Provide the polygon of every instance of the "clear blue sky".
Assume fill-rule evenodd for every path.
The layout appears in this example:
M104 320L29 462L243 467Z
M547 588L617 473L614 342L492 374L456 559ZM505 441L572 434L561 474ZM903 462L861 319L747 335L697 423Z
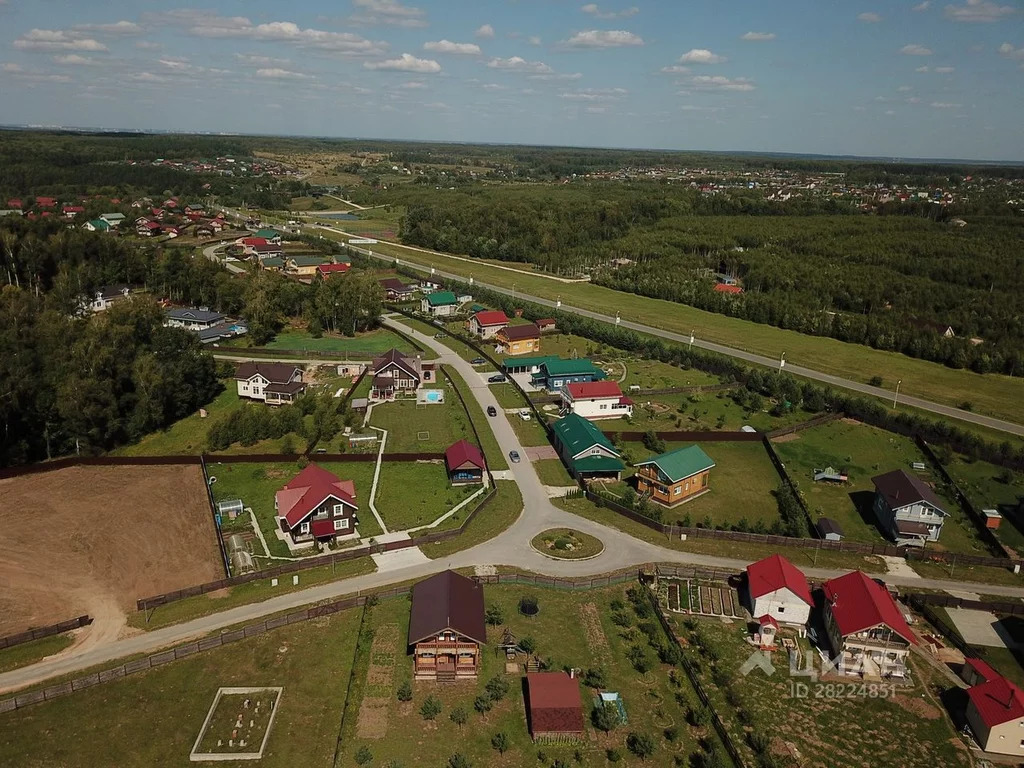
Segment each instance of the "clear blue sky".
M470 141L983 159L1024 160L1024 7L1019 0L792 0L604 0L598 3L562 0L210 0L196 9L150 0L0 0L0 123Z

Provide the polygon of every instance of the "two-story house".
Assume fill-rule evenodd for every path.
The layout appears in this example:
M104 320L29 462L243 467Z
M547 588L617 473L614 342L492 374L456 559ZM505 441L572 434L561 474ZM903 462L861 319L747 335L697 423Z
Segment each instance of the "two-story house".
M709 481L710 471L716 464L698 445L690 445L635 463L638 493L649 496L652 500L669 507L691 500L709 491Z
M541 347L540 332L539 328L532 323L517 325L507 325L497 330L493 337L497 348L501 352L509 356L528 355L533 355L539 352Z
M907 673L906 659L911 649L917 642L897 604L886 588L860 571L854 571L824 583L824 622L833 653L833 660L839 673L858 675L869 678L904 678Z
M618 479L625 467L620 455L606 435L591 422L577 414L569 414L554 423L552 430L554 446L574 477L584 479L605 478Z
M769 617L778 623L802 626L806 625L814 603L808 582L803 573L784 557L776 554L749 565L746 570L747 578L747 593L751 615L758 620Z
M89 306L92 312L101 312L106 310L118 302L128 299L131 292L130 286L124 285L116 285L112 286L104 286L97 290Z
M292 549L307 547L315 543L322 543L355 538L358 534L357 527L358 521L354 481L341 479L315 464L311 463L274 495L278 537Z
M236 369L235 378L238 397L266 402L271 405L278 405L292 402L305 391L306 385L302 382L303 369L291 363L251 362L240 363Z
M475 581L448 569L416 584L412 588L411 611L407 643L413 654L414 675L417 680L453 681L476 678L480 667L481 646L486 643L486 632L483 587Z
M949 515L944 509L944 504L930 487L920 479L902 470L895 470L872 478L876 491L873 507L881 529L899 545L924 546L926 542L939 540L944 521Z
M398 278L386 278L379 281L385 292L385 300L391 302L396 302L403 301L411 297L416 290L415 286L405 284Z
M459 300L453 292L449 291L435 291L425 296L421 301L421 312L435 316L449 316L457 313L459 305Z
M632 416L633 401L623 395L618 383L611 381L599 381L595 382L577 382L564 385L561 391L561 411L568 413L574 413L591 420L622 418Z
M987 752L1009 755L1019 758L1024 757L1024 691L1012 682L997 673L987 664L979 660L968 659L972 671L967 682L972 686L967 690L968 699L965 716L971 732L981 749Z
M503 311L497 310L486 310L475 313L469 320L469 329L472 334L484 339L491 339L503 328L509 323L508 318Z
M419 357L407 356L394 348L373 360L369 371L372 376L371 399L382 400L392 399L399 394L413 393L423 384L436 382L436 365L431 363L423 363Z
M536 387L543 388L551 392L559 392L563 386L571 383L599 381L605 379L605 373L587 358L570 359L558 358L546 358L539 363L537 372L532 375L531 383Z

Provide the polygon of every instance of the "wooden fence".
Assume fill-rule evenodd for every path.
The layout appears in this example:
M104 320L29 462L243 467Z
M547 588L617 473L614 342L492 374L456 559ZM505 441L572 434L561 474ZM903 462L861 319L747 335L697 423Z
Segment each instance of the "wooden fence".
M88 614L76 618L48 626L36 628L12 635L0 637L0 650L36 640L60 634L89 625L94 621Z
M659 439L669 442L756 442L764 440L762 433L756 432L733 431L659 431L655 433ZM617 439L626 442L643 442L646 432L632 431L627 432L613 431L605 433L610 436L615 435Z
M772 430L767 433L768 438L772 439L786 435L796 433L803 430L827 424L846 417L843 412L823 414L804 422L797 424Z

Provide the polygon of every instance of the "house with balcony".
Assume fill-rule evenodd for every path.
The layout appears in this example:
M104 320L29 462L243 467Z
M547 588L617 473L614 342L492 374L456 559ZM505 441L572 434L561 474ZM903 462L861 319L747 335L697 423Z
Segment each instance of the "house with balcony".
M169 308L165 310L165 325L171 327L178 327L194 331L199 331L210 328L224 321L227 317L222 313L201 309L187 307L185 308Z
M116 303L127 300L131 293L131 287L127 285L115 285L100 287L95 293L89 305L90 310L95 313L104 311L108 309Z
M486 467L484 457L479 447L462 439L447 448L444 455L449 481L453 486L480 484L484 483L484 474Z
M576 382L565 385L561 391L561 409L563 413L574 413L590 420L625 418L632 416L633 401L623 394L618 383L606 380L591 382Z
M485 612L482 586L475 581L448 569L416 584L412 587L410 620L407 644L413 655L413 669L416 680L434 680L440 682L475 679L479 673L481 648L486 642Z
M482 339L486 340L494 338L509 322L508 318L503 311L497 310L483 310L475 313L470 319L468 324L470 332L474 335Z
M304 548L317 544L325 545L338 541L358 538L358 523L355 486L352 480L341 480L336 476L312 462L275 494L275 507L278 538L287 544L291 550Z
M905 678L908 674L906 660L912 648L917 642L896 602L886 588L860 571L854 571L824 583L824 621L837 672L869 679Z
M883 532L899 546L924 546L928 542L939 541L944 520L950 515L944 508L945 504L928 485L919 478L900 469L871 478L876 490L873 509Z
M557 393L566 385L571 383L600 381L606 378L605 373L587 358L570 359L558 358L544 358L537 367L537 372L533 374L531 381L534 387L542 388L553 393Z
M405 284L398 278L386 278L378 281L384 290L385 296L385 300L391 302L396 302L408 300L416 290L415 286Z
M710 491L709 482L710 472L716 464L697 444L670 451L635 464L638 492L665 506L671 507L694 499Z
M497 348L499 352L512 356L537 354L540 350L541 346L539 327L532 323L516 325L507 325L499 329L493 336Z
M370 398L376 400L389 400L403 394L414 394L421 384L436 382L436 365L432 363L425 363L418 357L407 356L394 348L373 360L370 369L372 380Z
M303 381L303 373L302 368L290 363L278 363L249 361L241 363L236 368L235 378L238 397L265 402L269 405L278 405L291 403L305 391L306 385Z
M618 480L625 466L619 453L606 435L590 421L577 414L571 413L554 423L552 429L554 447L568 468L571 475L578 479L611 479Z

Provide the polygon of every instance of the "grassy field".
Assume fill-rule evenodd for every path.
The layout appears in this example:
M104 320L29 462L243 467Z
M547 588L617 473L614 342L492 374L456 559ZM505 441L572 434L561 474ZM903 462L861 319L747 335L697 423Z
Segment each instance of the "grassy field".
M497 495L473 519L462 534L450 540L422 545L420 550L430 559L441 559L461 550L474 546L495 537L514 523L523 509L523 500L517 485L513 480L496 480Z
M759 431L765 432L806 421L815 415L794 407L780 416L774 416L766 410L751 412L746 410L732 400L728 392L706 393L654 395L633 394L632 398L635 402L631 419L612 419L601 421L601 427L604 432L631 431L674 431L678 430L699 431L719 430L738 431L741 427L750 425Z
M292 556L285 544L277 538L274 503L275 493L300 472L300 468L294 463L218 464L211 462L208 466L209 475L218 478L212 487L216 501L240 498L247 507L251 507L272 555L280 557ZM341 479L352 479L355 483L357 498L359 523L358 530L361 537L368 538L382 533L367 504L371 487L374 466L372 462L351 462L339 463L317 462L323 467ZM249 525L244 515L232 522L231 528L243 528Z
M566 486L575 485L575 482L559 459L546 459L533 462L534 468L542 484L553 486Z
M370 417L371 425L388 430L386 452L413 452L440 453L456 441L464 438L472 441L473 437L468 415L455 394L446 383L440 381L428 388L445 390L445 403L418 406L414 400L399 400L375 406Z
M342 739L344 752L341 765L351 765L362 746L371 752L374 765L386 766L394 759L407 768L444 766L455 751L464 755L473 766L549 766L553 760L595 768L606 765L606 749L616 749L624 756L627 733L643 733L653 737L656 750L646 765L671 767L677 754L685 760L696 751L704 730L685 724L685 706L678 701L666 666L658 663L630 608L614 603L630 626L622 628L611 622L613 600L625 603L625 585L600 590L568 593L529 586L485 586L485 603L500 608L506 625L518 638L532 637L539 653L555 670L565 665L603 668L606 689L621 693L629 721L605 735L590 725L593 691L581 686L588 737L578 746L534 745L527 731L521 674L506 674L503 659L486 649L481 655L482 669L478 681L440 686L427 682L412 682L413 698L408 704L397 701L397 689L411 678L411 661L404 651L409 611L408 600L387 600L372 609L373 645L357 659L354 692L350 699ZM508 693L483 714L474 709L474 702L494 676L508 683ZM529 619L518 614L518 600L523 594L537 597L540 612ZM419 711L429 694L440 702L441 712L433 721L426 721ZM651 670L639 675L625 658L634 645ZM360 704L371 696L380 705L371 721L368 710L360 726ZM508 750L501 756L490 745L496 733L504 733L508 740ZM450 716L454 709L463 709L468 717L465 726L455 725ZM675 726L671 742L662 733ZM490 628L490 635L498 636L502 628ZM628 756L624 765L636 764ZM538 752L542 752L545 760L538 762ZM375 731L372 737L366 731L372 726ZM686 702L686 688L680 697Z
M996 534L1000 541L1020 553L1024 553L1024 518L1020 511L1019 503L1024 494L1024 473L1012 471L979 460L971 461L961 455L954 455L946 465L947 471L961 489L978 509L997 509L1003 516L1003 520Z
M744 726L736 712L744 710L757 730L771 739L771 751L778 755L799 753L799 764L810 766L897 765L906 768L969 766L973 764L931 686L944 688L949 686L929 665L912 659L914 685L898 688L894 697L871 696L867 685L863 696L828 695L828 687L802 678L791 678L784 670L769 677L757 669L746 677L736 672L751 653L746 626L741 621L698 620L695 637L678 615L672 615L680 633L690 641L685 651L700 664L702 682L750 764L756 764L753 753L743 738ZM809 683L807 697L792 695L792 682ZM695 638L714 649L717 661L710 660L699 648ZM782 654L773 654L773 664L786 664ZM732 703L727 699L723 684L727 679ZM799 641L807 654L806 641ZM838 683L831 680L833 692Z
M823 515L837 520L850 540L879 543L885 541L877 526L872 507L874 492L871 477L896 469L912 472L928 482L936 484L936 493L946 501L946 511L952 515L944 524L939 546L928 545L935 548L967 553L986 554L973 526L942 486L939 477L930 472L915 472L910 468L913 462L924 462L925 458L911 439L858 423L839 421L802 431L773 444L791 477L798 483L812 513L812 520ZM845 486L813 482L813 470L829 466L847 470L850 480Z
M74 766L84 768L155 768L189 765L188 754L219 686L284 686L284 690L261 766L272 768L299 766L331 768L359 622L359 611L354 609L330 617L292 625L218 649L202 652L183 660L15 712L0 715L0 764L10 768L37 768L43 766Z
M294 351L298 353L308 351L321 352L325 351L336 352L368 353L378 355L388 351L392 348L396 348L403 352L412 353L416 351L412 345L399 335L385 328L381 328L351 337L336 334L324 333L322 337L316 339L306 331L298 330L283 331L264 346L271 349Z
M425 525L432 522L480 488L480 486L464 486L454 487L449 484L444 462L386 462L382 464L375 504L385 523L390 531L404 530Z
M71 645L73 641L73 637L69 632L44 638L13 646L0 650L0 673L32 664L54 654L58 653Z
M510 289L515 285L518 290L551 300L560 297L566 305L577 307L601 307L606 314L618 309L623 319L688 336L692 329L699 339L723 344L776 359L785 351L788 362L864 383L877 375L888 381L902 380L901 393L953 406L969 400L977 412L1012 420L1021 418L1015 404L1024 400L1024 379L991 374L983 375L948 368L939 364L823 337L815 337L693 308L686 305L625 293L587 283L566 283L543 276L503 270L475 260L466 260L441 254L425 253L395 244L374 245L374 253L401 257L403 262L440 269L464 276L471 274L480 281Z
M465 403L468 416L479 436L483 453L490 469L496 471L507 469L508 463L495 438L487 416L463 379L457 372L445 366L443 370L447 374L452 385L460 392Z

